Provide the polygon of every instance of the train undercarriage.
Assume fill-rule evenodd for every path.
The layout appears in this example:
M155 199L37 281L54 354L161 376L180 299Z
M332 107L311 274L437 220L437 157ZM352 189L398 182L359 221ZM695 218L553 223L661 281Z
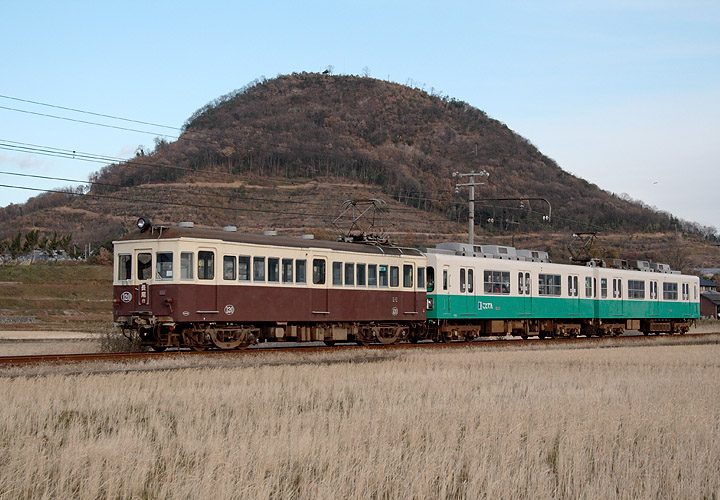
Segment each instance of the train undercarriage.
M610 321L606 320L586 319L575 321L547 319L458 321L454 320L429 320L425 322L397 322L393 323L367 322L303 323L294 324L282 323L246 324L212 322L178 323L167 317L133 316L116 324L126 335L133 334L138 336L142 345L160 351L170 348L190 348L194 350L219 349L224 350L241 349L260 342L306 342L319 341L329 345L337 343L376 344L392 344L405 341L415 343L424 340L443 342L458 340L472 341L476 338L515 336L525 339L529 337L549 338L600 337L621 335L627 330L637 330L645 334L686 334L692 324L692 320L649 320L631 319Z

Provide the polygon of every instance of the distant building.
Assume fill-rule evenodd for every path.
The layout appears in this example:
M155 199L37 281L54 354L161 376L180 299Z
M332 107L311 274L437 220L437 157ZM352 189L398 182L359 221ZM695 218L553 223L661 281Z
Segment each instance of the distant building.
M700 316L703 318L713 318L717 319L720 318L720 292L712 290L713 291L703 291L700 295Z
M717 284L707 279L700 277L700 290L701 292L710 291L717 291L720 287L720 285Z

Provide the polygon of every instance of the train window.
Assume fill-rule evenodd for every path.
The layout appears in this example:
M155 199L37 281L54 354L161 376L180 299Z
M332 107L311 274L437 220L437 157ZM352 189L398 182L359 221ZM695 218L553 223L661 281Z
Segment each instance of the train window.
M568 276L568 285L567 290L568 296L572 296L573 294L572 280L572 276Z
M677 287L677 283L663 283L663 300L677 300L678 296Z
M432 292L434 291L435 281L435 272L434 267L430 266L427 269L427 292Z
M313 259L313 284L325 284L326 269L326 265L325 260L321 259Z
M295 282L305 284L306 282L306 259L299 259L295 261Z
M280 262L279 258L268 258L268 282L280 282Z
M342 285L342 262L332 262L332 284L340 286Z
M622 298L622 283L621 279L613 279L613 297L616 298Z
M379 270L379 286L382 287L387 287L388 285L388 270L387 266L380 265Z
M293 259L282 259L282 283L293 283Z
M265 257L253 257L253 281L261 282L265 281Z
M606 278L602 278L601 281L601 298L607 298L608 289L607 280Z
M390 269L390 286L393 287L398 287L400 282L399 275L399 267L397 266L391 266Z
M161 280L172 280L173 276L173 252L156 252L156 279Z
M542 274L538 274L538 294L542 295L561 296L561 275Z
M181 280L193 280L194 256L193 252L182 252L180 258L181 274L180 276Z
M577 297L579 293L579 283L578 276L573 276L573 296Z
M377 265L375 264L368 264L368 286L377 286Z
M485 293L498 294L510 294L510 272L504 271L492 271L486 270L484 273L484 289Z
M448 290L448 271L447 269L443 269L443 285L442 289L445 291Z
M585 297L587 298L591 298L592 296L592 278L590 277L585 277Z
M139 253L137 257L138 280L147 280L151 279L152 275L151 271L152 265L152 255L149 253Z
M637 280L628 280L628 299L645 299L645 282Z
M198 279L209 280L214 279L214 252L210 251L198 251Z
M474 273L473 269L468 269L467 274L468 272L467 285L467 289L468 293L473 293L474 289Z
M131 276L132 262L132 256L129 254L120 254L118 257L118 280L130 280L132 275Z
M412 288L414 280L413 273L413 265L403 264L403 287Z
M238 279L241 281L250 281L250 256L238 256Z
M463 293L465 292L466 272L465 268L461 268L460 271L460 292Z
M521 296L524 292L524 285L523 274L524 273L520 272L518 274L518 292Z
M236 280L236 260L235 256L231 255L223 255L223 280Z
M356 284L359 286L365 286L366 284L366 265L364 264L357 264L356 269Z
M417 274L417 287L421 289L422 289L426 287L425 278L425 268L423 267L418 267Z
M525 273L525 293L526 295L530 295L531 293L531 284L530 275L529 273Z
M344 269L345 277L345 285L349 286L353 286L354 284L354 276L355 272L354 267L354 263L345 263Z

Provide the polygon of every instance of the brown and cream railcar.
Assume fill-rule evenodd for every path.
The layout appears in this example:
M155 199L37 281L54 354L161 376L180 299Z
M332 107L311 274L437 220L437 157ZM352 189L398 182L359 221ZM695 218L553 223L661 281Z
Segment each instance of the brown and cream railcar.
M143 343L157 349L187 346L197 349L212 347L230 349L265 340L382 342L388 343L407 338L411 340L422 336L426 313L425 258L419 250L380 245L323 241L311 239L245 234L230 230L199 229L188 223L170 227L150 225L141 219L141 230L114 242L114 321L121 329L137 331Z

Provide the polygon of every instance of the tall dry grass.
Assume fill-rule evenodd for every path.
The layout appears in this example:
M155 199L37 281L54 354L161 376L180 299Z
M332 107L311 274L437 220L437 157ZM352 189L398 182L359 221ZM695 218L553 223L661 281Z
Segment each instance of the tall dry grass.
M363 363L317 364L180 370L166 372L1 379L0 384L0 498L106 498L391 499L468 498L720 498L720 345L546 351L487 351L462 349L402 352L397 359Z

